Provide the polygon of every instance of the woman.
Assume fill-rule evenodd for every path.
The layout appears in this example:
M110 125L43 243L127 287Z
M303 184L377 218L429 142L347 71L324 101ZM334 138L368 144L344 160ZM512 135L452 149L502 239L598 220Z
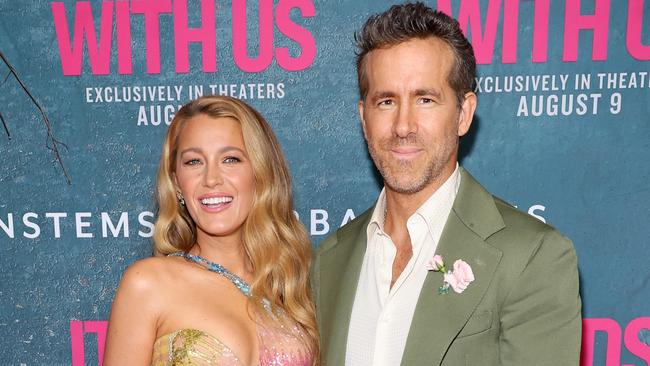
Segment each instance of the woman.
M131 266L124 274L112 306L104 365L317 365L318 338L308 276L312 250L306 232L293 213L290 177L279 145L268 124L259 113L241 101L228 97L210 96L197 99L181 108L174 118L165 138L157 179L157 195L159 213L154 232L155 250L159 256L142 260Z

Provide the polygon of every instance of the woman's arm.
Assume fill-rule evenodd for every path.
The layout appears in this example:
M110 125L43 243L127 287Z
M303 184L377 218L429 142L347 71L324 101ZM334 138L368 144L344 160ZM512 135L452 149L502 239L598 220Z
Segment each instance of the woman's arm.
M156 259L152 258L135 263L125 271L113 302L109 321L106 348L102 365L107 366L139 365L146 366L151 364L153 347L156 337L156 330L162 303L161 290L164 286L155 269Z

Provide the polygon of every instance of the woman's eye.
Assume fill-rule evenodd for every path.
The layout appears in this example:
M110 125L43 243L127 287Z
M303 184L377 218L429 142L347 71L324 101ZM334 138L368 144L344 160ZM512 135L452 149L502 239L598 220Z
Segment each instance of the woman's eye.
M237 157L231 156L224 158L224 163L230 163L228 164L235 163L242 162L240 161L242 160Z
M184 164L187 165L195 165L200 163L199 159L189 159L187 160L186 160Z

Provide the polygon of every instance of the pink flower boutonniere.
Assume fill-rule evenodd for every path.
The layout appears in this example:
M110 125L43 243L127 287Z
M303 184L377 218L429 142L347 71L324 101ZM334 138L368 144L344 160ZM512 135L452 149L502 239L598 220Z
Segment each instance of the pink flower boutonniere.
M435 255L427 264L427 270L443 273L443 277L444 285L438 288L438 294L448 294L450 286L456 293L462 293L475 278L470 265L461 259L454 261L453 270L447 270L444 263L443 257L439 255Z

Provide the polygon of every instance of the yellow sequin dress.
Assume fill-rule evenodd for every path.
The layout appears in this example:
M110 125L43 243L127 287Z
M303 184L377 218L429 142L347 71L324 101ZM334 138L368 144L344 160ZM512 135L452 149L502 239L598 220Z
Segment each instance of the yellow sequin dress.
M203 331L194 329L183 329L162 336L156 340L153 351L152 366L201 366L207 365L228 366L244 366L237 356L224 344L217 338ZM263 324L258 324L259 361L258 366L307 366L312 364L313 356L304 341L305 335L300 326L296 324L290 328L274 321Z

